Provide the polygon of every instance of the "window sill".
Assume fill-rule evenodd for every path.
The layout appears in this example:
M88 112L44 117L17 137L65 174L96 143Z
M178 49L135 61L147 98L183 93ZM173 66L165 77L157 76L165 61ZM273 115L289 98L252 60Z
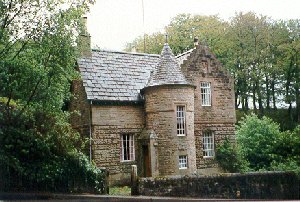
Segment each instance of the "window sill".
M179 168L179 170L183 170L188 168L186 167L181 167L183 168Z
M124 163L130 163L136 161L134 160L122 160L119 162Z
M203 159L214 159L214 156L203 156Z
M177 134L178 137L185 137L187 135L179 135Z

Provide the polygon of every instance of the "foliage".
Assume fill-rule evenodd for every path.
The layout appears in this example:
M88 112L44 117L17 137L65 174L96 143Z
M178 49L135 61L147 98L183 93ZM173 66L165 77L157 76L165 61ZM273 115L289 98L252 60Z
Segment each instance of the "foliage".
M247 162L243 160L236 147L233 143L230 142L228 138L226 138L222 144L218 145L216 153L216 159L221 168L228 172L234 173L237 172L242 172L247 171Z
M78 35L81 29L81 16L86 12L91 1L66 0L32 1L27 0L23 1L13 0L11 1L1 1L0 26L0 131L0 178L1 182L0 190L9 191L13 190L50 191L78 191L88 188L92 191L101 191L104 177L103 171L96 168L81 151L86 141L76 132L72 128L68 122L69 114L65 111L67 102L70 97L70 82L78 76L74 68L75 59L78 57L76 45Z
M262 116L270 109L276 110L283 105L289 109L287 122L300 122L300 93L299 89L300 83L300 59L299 55L300 47L300 20L274 20L266 16L262 16L251 12L246 13L237 13L227 22L222 20L216 16L205 16L185 14L178 15L165 27L164 32L153 33L152 35L145 34L145 41L146 47L144 51L144 37L139 37L127 45L125 50L130 51L131 47L136 47L137 51L151 53L159 54L165 40L164 33L168 34L168 41L175 55L180 54L194 47L193 38L198 37L201 44L207 44L230 72L233 76L235 81L235 102L236 108L241 108L246 111L252 108ZM292 110L294 103L296 110Z
M215 50L221 50L220 45L220 41L223 40L221 33L227 25L227 23L223 22L216 16L204 16L198 15L192 16L189 14L180 14L173 18L168 26L166 26L165 31L168 35L168 42L174 54L179 54L190 49L194 47L193 40L194 37L200 37L201 42L207 43L211 46L215 47ZM127 51L131 51L130 49L134 47L140 52L152 53L159 54L165 41L165 34L158 32L150 35L146 34L145 37L146 49L144 52L144 37L139 37L132 42L127 44L125 50Z
M247 115L245 119L241 121L237 127L236 135L238 144L240 148L242 156L249 161L249 168L256 170L267 168L271 166L270 165L274 157L274 146L279 138L280 136L279 125L275 123L270 119L266 117L259 119L256 115L252 114L253 115Z
M261 170L293 170L300 175L300 126L296 127L293 131L288 131L280 132L278 124L274 122L269 118L263 116L260 120L256 114L250 114L252 115L247 115L240 121L236 131L237 145L236 150L226 142L217 150L221 155L222 159L225 164L221 162L221 166L228 170L230 169L237 168L241 171L246 170L252 170L256 171ZM235 162L232 167L227 163L226 165L225 159ZM217 159L221 159L217 155Z
M272 109L264 110L264 115L280 125L280 130L282 131L291 130L298 126L297 118L296 109L292 108L291 113L289 109L282 108L280 109L275 109L277 110ZM236 112L236 116L237 122L241 121L246 115L249 115L253 113L260 117L261 115L258 111L251 109L250 109L246 111L241 109L237 109ZM290 118L291 114L293 116L292 121Z
M282 132L277 142L278 143L274 145L274 156L275 156L273 161L271 164L271 169L278 170L291 170L295 172L300 176L300 125L299 125L292 131L286 131Z

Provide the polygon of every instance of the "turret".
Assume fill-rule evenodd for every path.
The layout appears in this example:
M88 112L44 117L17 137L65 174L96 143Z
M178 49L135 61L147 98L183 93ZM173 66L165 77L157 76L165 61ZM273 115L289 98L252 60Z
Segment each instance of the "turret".
M196 158L195 149L194 126L194 92L195 86L189 83L181 72L180 68L168 44L166 43L163 48L159 62L152 73L146 86L142 91L145 98L146 124L147 129L153 131L157 137L156 155L150 158L157 158L156 172L152 170L152 173L157 173L161 176L166 175L182 175L194 173L196 172Z

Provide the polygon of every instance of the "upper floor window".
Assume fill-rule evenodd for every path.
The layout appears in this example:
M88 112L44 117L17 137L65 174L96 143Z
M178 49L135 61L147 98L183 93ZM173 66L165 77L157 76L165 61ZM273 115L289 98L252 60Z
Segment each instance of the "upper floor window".
M135 159L134 146L134 136L131 134L123 134L120 136L121 154L121 161L133 161Z
M186 110L184 105L177 105L176 108L177 125L177 135L180 136L185 136L186 132L185 130L186 122L185 118Z
M214 136L212 132L210 131L208 131L203 133L203 157L213 157L214 155Z
M201 94L202 106L211 106L211 83L209 82L201 82L200 86L201 90Z
M186 155L182 155L180 156L179 157L179 169L186 169L187 167L187 156Z

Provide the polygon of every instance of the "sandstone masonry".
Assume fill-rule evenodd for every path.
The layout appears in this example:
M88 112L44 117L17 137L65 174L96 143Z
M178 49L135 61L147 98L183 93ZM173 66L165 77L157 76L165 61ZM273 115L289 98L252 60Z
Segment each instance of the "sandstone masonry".
M205 174L215 173L220 171L214 159L216 147L227 137L235 142L234 131L235 117L233 80L220 63L207 47L199 45L193 49L175 57L166 43L160 55L104 51L95 50L78 60L78 66L82 79L81 81L74 81L72 90L74 94L70 107L70 111L77 111L81 113L73 113L71 120L73 127L79 131L83 137L91 137L92 159L99 167L107 168L110 173L110 182L114 184L123 184L129 182L131 165L137 165L139 177L152 177L172 175Z

